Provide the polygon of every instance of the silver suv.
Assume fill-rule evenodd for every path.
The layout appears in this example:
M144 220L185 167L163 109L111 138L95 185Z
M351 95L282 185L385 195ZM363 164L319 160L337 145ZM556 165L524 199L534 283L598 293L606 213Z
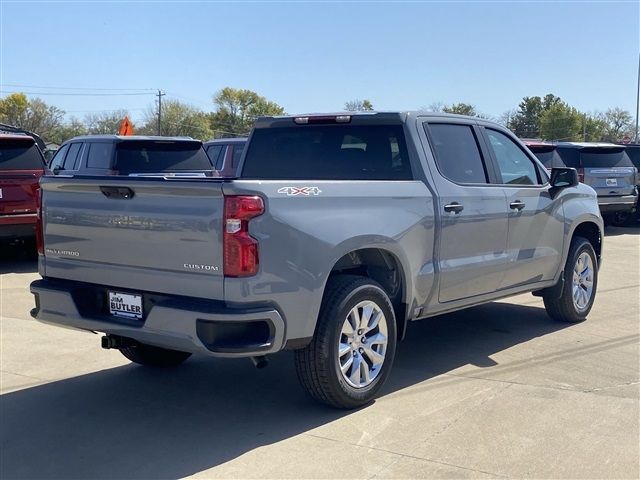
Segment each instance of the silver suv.
M557 153L565 165L577 169L580 181L592 187L597 193L599 207L605 220L616 223L620 223L636 210L638 193L636 186L636 169L628 155L624 146L605 143L585 143L563 142L555 145Z

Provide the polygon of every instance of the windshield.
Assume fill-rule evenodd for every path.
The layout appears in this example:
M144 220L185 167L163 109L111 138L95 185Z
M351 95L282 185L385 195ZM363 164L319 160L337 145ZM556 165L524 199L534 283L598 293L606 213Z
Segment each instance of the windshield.
M22 141L11 141L3 140L0 144L0 170L42 170L44 166L43 158L37 146L33 143Z
M121 176L139 173L173 172L180 171L204 171L212 169L212 164L200 143L193 142L132 141L117 143L116 152L115 168Z

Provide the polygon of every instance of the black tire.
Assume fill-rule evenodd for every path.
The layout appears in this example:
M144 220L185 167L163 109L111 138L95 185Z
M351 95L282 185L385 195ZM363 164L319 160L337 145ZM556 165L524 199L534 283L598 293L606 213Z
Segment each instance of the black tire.
M353 409L369 403L375 396L384 383L391 369L395 353L397 335L394 310L388 296L378 283L368 278L350 275L339 275L330 279L326 287L314 337L309 345L295 352L295 363L298 379L311 397L320 402L340 409ZM387 340L384 360L376 376L369 385L359 388L350 385L341 373L338 352L338 343L341 337L341 331L346 318L354 307L364 301L373 301L379 308L386 318Z
M615 212L611 217L610 224L614 226L621 227L626 225L629 221L632 215L630 212Z
M149 367L162 368L167 368L174 367L179 365L189 358L192 354L188 352L184 352L162 348L140 343L120 348L120 352L128 359L132 362Z
M551 289L543 295L544 304L547 312L553 319L560 321L572 323L576 323L585 321L592 307L596 296L598 277L598 265L596 255L592 245L589 241L582 237L577 236L572 239L567 259L563 273L564 279L561 292L554 288ZM592 293L585 308L578 309L573 300L573 280L574 268L579 257L585 252L590 256L593 267L593 282Z

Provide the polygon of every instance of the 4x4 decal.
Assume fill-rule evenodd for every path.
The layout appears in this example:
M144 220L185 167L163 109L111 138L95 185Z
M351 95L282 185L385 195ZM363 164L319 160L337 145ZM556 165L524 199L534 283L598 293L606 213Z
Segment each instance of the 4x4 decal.
M323 192L317 187L297 187L289 186L287 187L283 187L277 190L277 193L284 194L288 196L316 196Z

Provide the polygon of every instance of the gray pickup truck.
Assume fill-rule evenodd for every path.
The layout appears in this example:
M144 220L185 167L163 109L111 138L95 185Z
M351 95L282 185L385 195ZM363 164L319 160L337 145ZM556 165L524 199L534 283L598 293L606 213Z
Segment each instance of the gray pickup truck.
M353 408L369 402L381 388L391 369L397 342L403 338L409 322L527 292L542 296L548 312L555 319L571 322L584 321L594 302L602 248L603 226L594 189L579 183L575 169L557 168L549 173L510 131L486 120L450 115L396 112L268 117L257 120L242 158L237 179L67 176L43 176L39 268L42 279L30 284L36 303L31 315L44 322L103 333L102 347L119 349L132 362L157 367L177 366L195 352L218 357L251 357L258 367L266 364L266 356L286 349L295 350L296 373L305 389L317 400L341 408Z

